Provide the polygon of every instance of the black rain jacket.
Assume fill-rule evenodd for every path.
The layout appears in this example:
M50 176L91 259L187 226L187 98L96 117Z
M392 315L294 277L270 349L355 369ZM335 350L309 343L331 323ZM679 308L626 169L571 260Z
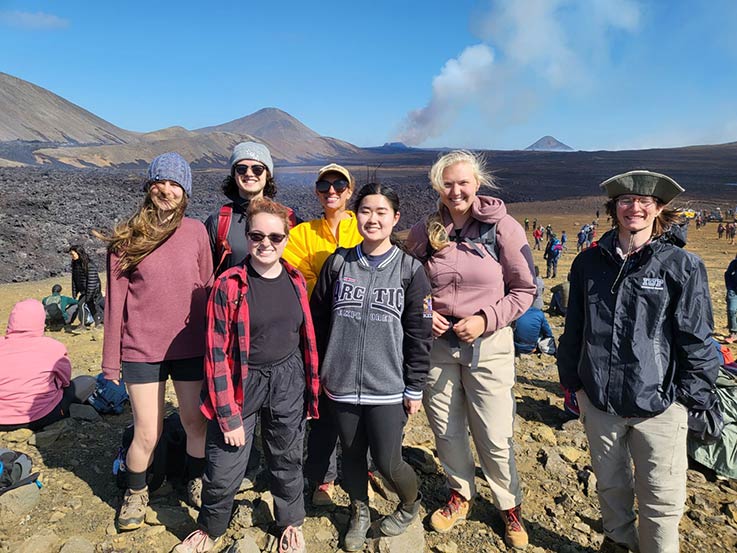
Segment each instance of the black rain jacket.
M621 274L623 261L615 252L615 231L608 231L595 246L576 256L571 268L570 294L564 333L561 337L557 360L560 380L564 388L574 390L583 389L597 409L624 417L651 417L663 412L676 400L688 408L702 408L708 404L719 366L717 353L711 342L713 319L706 270L699 257L682 249L685 242L685 231L675 225L671 230L633 254Z

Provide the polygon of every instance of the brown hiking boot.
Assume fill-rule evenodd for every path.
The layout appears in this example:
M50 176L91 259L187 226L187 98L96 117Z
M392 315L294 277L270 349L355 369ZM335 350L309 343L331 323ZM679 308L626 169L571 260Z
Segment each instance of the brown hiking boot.
M136 491L129 489L126 490L118 517L118 527L120 531L134 530L144 526L145 514L149 499L147 486L141 490Z
M503 517L505 524L505 544L516 549L525 549L529 542L528 535L523 525L521 511L521 504L511 509L503 511Z
M334 492L335 494L334 482L326 482L321 484L316 487L312 495L312 504L315 506L330 506L334 505Z
M431 526L436 532L445 533L458 523L466 519L471 505L469 501L452 489L450 498L446 504L432 514L430 521Z

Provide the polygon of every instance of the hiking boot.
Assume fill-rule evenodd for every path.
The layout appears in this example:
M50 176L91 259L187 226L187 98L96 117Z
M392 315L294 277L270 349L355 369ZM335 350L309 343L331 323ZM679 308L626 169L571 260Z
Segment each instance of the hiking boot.
M466 519L470 508L470 502L454 490L451 490L450 498L446 504L432 514L430 521L431 526L436 532L445 533L458 523Z
M187 482L187 501L189 505L197 509L200 509L202 504L202 489L203 485L201 477L197 477L192 479Z
M370 517L370 512L367 503L357 500L351 502L351 517L349 523L348 530L345 536L343 550L351 552L363 549L366 539L366 535L370 527L371 522Z
M130 489L126 490L118 517L118 530L125 531L138 529L144 525L145 514L149 499L148 491L148 487L144 487L143 489L134 491Z
M279 553L306 553L306 546L302 530L300 526L288 526L283 532L279 541Z
M599 550L600 553L629 553L629 549L626 545L620 544L608 537L605 537Z
M380 524L380 530L383 535L391 537L400 535L405 532L408 527L418 516L422 494L418 493L417 499L412 503L405 505L401 505L390 515L383 518Z
M316 487L312 496L312 504L315 506L334 506L334 492L335 494L334 481L323 483Z
M503 511L503 517L505 524L505 544L516 549L525 549L529 542L528 535L523 525L521 511L521 504L513 508Z
M203 529L197 529L186 537L182 542L174 547L171 551L171 553L205 553L214 549L217 544L218 540L217 538L213 540Z

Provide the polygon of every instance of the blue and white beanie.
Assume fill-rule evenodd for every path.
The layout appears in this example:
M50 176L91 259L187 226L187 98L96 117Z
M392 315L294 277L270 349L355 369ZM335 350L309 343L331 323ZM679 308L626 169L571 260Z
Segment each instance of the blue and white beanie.
M153 159L148 169L147 179L143 187L143 191L147 192L151 183L159 181L169 180L178 183L183 189L189 198L191 194L192 186L192 175L189 163L179 154L175 152L169 152L160 155Z

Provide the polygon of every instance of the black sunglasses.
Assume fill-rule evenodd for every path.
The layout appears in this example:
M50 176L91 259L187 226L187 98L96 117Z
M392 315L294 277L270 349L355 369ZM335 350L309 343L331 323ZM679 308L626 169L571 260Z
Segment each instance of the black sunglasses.
M325 180L320 180L315 183L316 190L320 193L328 193L331 187L339 194L349 187L349 182L344 179L340 179L332 182Z
M241 176L245 176L250 168L254 176L259 177L268 169L263 165L258 164L256 165L236 165L234 168L235 173Z
M261 243L267 237L272 244L279 244L286 238L286 234L274 233L265 234L258 231L251 231L247 233L248 238L255 243Z

